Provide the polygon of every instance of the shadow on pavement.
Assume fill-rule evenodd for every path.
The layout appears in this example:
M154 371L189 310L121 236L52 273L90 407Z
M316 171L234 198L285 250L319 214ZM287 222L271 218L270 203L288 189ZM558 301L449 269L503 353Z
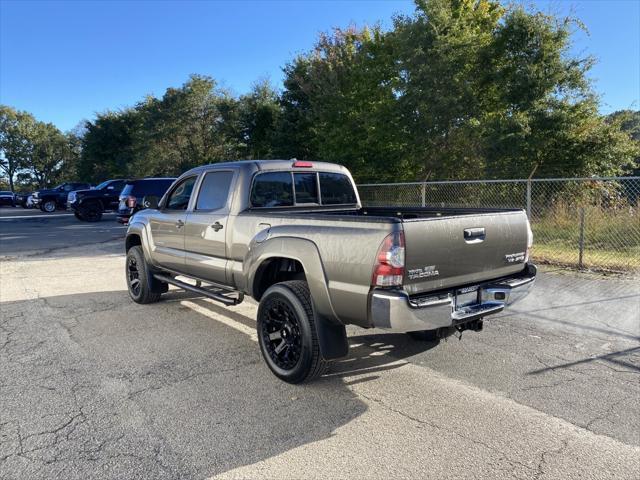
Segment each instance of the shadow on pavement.
M604 361L634 371L640 372L640 365L618 359L619 357L630 356L640 351L640 347L636 347L601 355L595 356L580 360L557 365L546 367L528 372L529 375L536 375L555 370L570 368L574 366L596 361Z
M349 384L375 379L376 372L402 367L402 359L434 347L434 343L413 342L402 335L361 335L349 339L353 345L349 358L336 362L329 374L314 383L296 387L275 379L262 360L257 343L242 329L255 328L255 320L237 309L227 309L207 303L207 314L184 305L186 299L198 304L203 301L184 292L170 292L162 302L145 306L133 304L123 290L1 303L0 333L0 403L2 407L0 471L5 478L49 478L60 475L65 478L179 478L208 476L260 461L303 445L325 439L366 411L367 407L349 388ZM349 376L360 376L349 383ZM224 315L224 323L215 319ZM241 324L236 329L230 322Z

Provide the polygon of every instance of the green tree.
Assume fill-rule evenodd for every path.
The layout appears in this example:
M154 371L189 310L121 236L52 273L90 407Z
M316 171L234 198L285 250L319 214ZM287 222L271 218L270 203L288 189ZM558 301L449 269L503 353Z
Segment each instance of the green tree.
M345 30L335 29L332 35L321 35L313 51L297 58L285 68L286 77L283 98L283 136L292 130L294 148L301 152L301 158L315 157L323 160L341 163L350 168L360 180L392 180L409 176L408 166L402 156L406 140L396 106L394 87L396 83L391 52L380 27L360 29L350 28ZM302 122L297 126L289 127L296 121Z
M131 108L120 111L98 114L96 120L85 122L83 135L81 141L81 153L77 168L79 177L97 183L109 178L137 175L137 168L133 166L139 155L139 140L143 133L144 118L139 109Z
M265 159L274 158L277 126L280 120L280 107L278 94L268 81L255 82L250 93L240 97L239 102L239 145L244 151L244 157L251 159Z
M217 88L214 79L204 76L193 75L181 88L169 88L161 99L149 98L144 105L139 105L137 109L146 111L145 130L143 138L144 160L145 165L155 171L160 170L164 173L178 174L195 166L219 161L236 157L239 148L238 139L226 135L229 125L225 125L227 119L233 118L233 112L237 107L237 101L226 92Z
M313 110L311 103L310 93L307 88L310 84L310 61L308 57L301 55L283 67L284 79L284 89L280 96L280 116L274 137L276 157L285 158L295 158L306 160L317 158L316 151L314 147Z
M504 11L499 2L486 0L418 0L416 4L416 14L410 17L402 16L395 18L393 31L389 34L394 47L394 59L400 81L397 92L401 113L408 137L407 154L415 164L419 178L477 178L482 176L485 165L483 134L483 123L488 112L495 107L490 94L496 87L482 78L486 76L485 50L490 47Z
M612 125L614 130L623 132L629 136L636 148L636 154L634 159L628 169L629 173L636 175L640 175L640 110L621 110L612 113L607 116L606 119L607 124Z
M21 183L34 184L40 187L48 186L57 181L74 169L77 153L74 149L72 137L61 132L52 124L37 121L32 115L25 112L20 112L10 107L2 106L0 110L0 167L7 178L11 189L15 188L14 184L17 179Z
M76 152L73 147L73 139L69 135L65 135L52 124L37 121L30 140L32 146L23 166L28 172L32 180L40 187L48 186L64 178L69 179L73 178L74 166L76 159Z
M31 154L33 147L31 139L36 125L35 117L25 112L18 111L8 106L0 105L0 170L7 179L11 191L14 191L14 183L16 175L25 165Z
M610 175L622 173L634 157L635 146L615 122L607 122L598 112L599 98L594 94L587 75L594 59L576 57L570 53L572 28L580 22L531 12L519 6L505 7L496 0L417 0L415 15L395 17L393 30L384 32L377 28L336 30L330 35L321 35L313 51L296 58L284 68L285 76L277 152L290 150L302 158L317 158L347 164L359 180L443 179L527 177L535 167L538 176Z

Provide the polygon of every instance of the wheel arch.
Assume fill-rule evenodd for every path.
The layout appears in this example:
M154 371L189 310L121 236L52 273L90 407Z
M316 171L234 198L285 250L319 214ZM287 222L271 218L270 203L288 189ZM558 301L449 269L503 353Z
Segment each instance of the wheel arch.
M125 251L127 252L134 246L142 246L142 241L140 235L137 233L129 233L131 234L127 234L125 241Z
M273 256L263 260L257 269L253 278L251 289L252 296L256 301L260 300L267 289L274 284L289 280L307 279L303 264L299 260L289 257Z
M143 251L145 258L149 265L154 267L158 267L153 260L153 258L145 224L138 221L139 222L130 223L128 227L125 239L125 251L127 251L133 246L140 245Z
M313 311L316 318L316 328L322 355L325 359L333 359L343 357L348 354L348 346L345 327L333 309L328 289L328 284L317 245L310 240L293 237L275 237L260 243L253 243L248 257L243 264L249 266L246 272L247 286L250 294L254 299L259 300L266 289L264 279L271 269L275 269L274 265L282 265L283 260L290 265L302 267L302 272L293 269L292 273L298 274L303 273L308 286L311 297Z

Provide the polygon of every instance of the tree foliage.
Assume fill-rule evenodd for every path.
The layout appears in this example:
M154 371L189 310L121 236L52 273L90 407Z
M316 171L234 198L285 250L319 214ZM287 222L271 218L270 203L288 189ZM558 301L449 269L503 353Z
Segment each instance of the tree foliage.
M23 183L40 187L49 186L53 183L67 178L75 173L75 167L78 155L77 138L72 134L64 134L52 124L37 121L31 114L19 111L7 106L0 106L0 168L3 175L8 181L9 187L13 192L15 180L19 180Z
M561 18L491 0L417 0L413 15L395 17L389 31L378 26L337 28L319 36L314 48L285 64L282 89L278 91L266 81L257 82L247 94L237 96L219 87L213 78L194 74L180 87L167 89L162 97L148 96L130 108L100 114L83 125L82 132L64 135L38 123L27 114L2 107L2 170L13 177L18 171L29 172L42 184L61 174L60 161L68 158L69 170L94 183L112 177L179 174L195 165L237 159L295 158L338 162L350 168L358 181L380 182L405 180L528 177L534 170L537 177L625 174L639 168L638 112L624 111L605 117L598 113L599 101L587 76L594 60L590 57L577 57L571 53L572 30L582 25L572 18ZM16 140L25 136L32 140L26 143ZM24 146L39 144L39 150Z

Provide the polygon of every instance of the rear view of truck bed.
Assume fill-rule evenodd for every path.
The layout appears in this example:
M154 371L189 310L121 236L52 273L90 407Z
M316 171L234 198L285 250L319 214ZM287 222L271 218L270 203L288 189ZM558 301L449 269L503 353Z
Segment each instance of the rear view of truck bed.
M510 275L523 270L532 238L525 211L516 209L452 209L393 207L377 207L332 213L338 216L354 216L376 218L394 218L402 223L405 249L405 267L403 287L411 295L474 283Z
M428 218L403 219L406 250L406 257L404 286L406 291L411 294L463 285L505 276L522 271L526 258L531 236L525 212L521 210L478 212L466 212L450 215L445 214Z

